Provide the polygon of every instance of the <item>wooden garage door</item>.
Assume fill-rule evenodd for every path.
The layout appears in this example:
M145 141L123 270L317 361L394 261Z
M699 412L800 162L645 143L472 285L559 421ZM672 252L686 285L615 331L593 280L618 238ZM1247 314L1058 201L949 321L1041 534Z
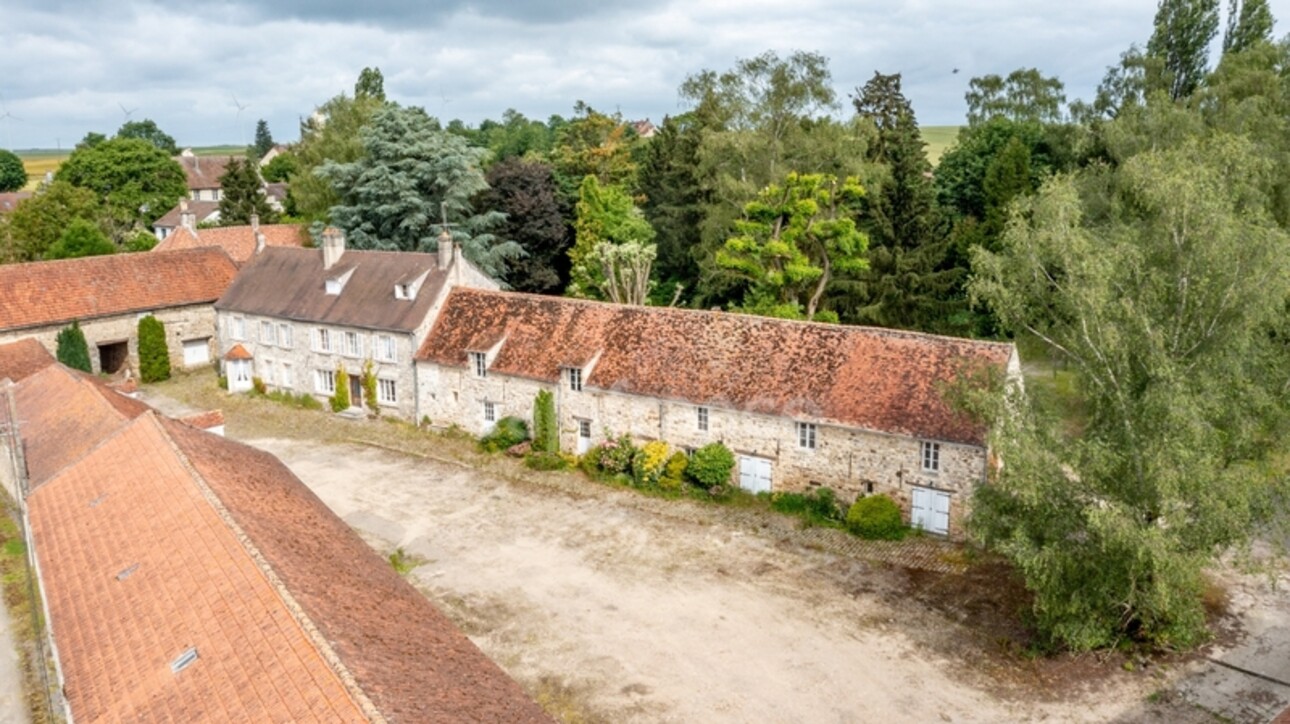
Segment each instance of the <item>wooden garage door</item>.
M209 338L203 338L201 339L185 340L183 344L184 366L191 367L209 364L210 360L210 349Z
M770 492L771 488L772 468L772 460L749 456L739 456L739 484L741 488L753 493L764 492Z
M944 492L922 487L912 487L911 525L929 532L944 535L948 534L949 520L950 495Z

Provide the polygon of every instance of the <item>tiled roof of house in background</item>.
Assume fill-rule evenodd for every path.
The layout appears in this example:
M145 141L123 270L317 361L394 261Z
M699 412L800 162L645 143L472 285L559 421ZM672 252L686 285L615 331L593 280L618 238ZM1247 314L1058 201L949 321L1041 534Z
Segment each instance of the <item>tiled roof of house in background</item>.
M7 379L17 382L53 364L55 360L45 347L33 338L27 338L15 342L0 345L0 380Z
M15 209L19 202L33 196L32 192L20 191L15 192L8 192L0 193L0 214L10 213Z
M216 247L163 253L127 253L63 260L0 265L0 330L39 327L107 316L187 305L213 302L223 293L237 272L236 266L225 252Z
M225 418L221 410L216 409L192 414L181 418L180 421L197 429L206 430L225 425Z
M199 229L194 233L183 227L177 228L152 250L159 252L208 247L219 247L224 249L237 265L243 265L255 255L256 241L254 227L247 225L241 225ZM290 224L259 225L259 232L265 236L266 247L302 247L308 237L304 227Z
M224 174L228 163L236 156L209 156L191 155L184 153L174 158L183 168L185 173L189 190L210 189L220 188L219 180Z
M448 275L437 268L438 255L421 253L347 250L331 269L324 269L322 250L269 247L243 267L237 278L215 305L217 309L293 320L405 332L414 330L424 321ZM414 282L424 274L426 278L414 300L395 299L395 285ZM346 281L340 294L330 295L325 292L325 281L342 277L351 270L352 274Z
M264 187L266 197L275 200L281 205L285 205L289 188L289 184L285 182L274 182L270 183L266 183Z
M166 421L165 425L178 446L282 580L309 618L314 622L375 705L390 721L497 722L550 721L510 677L483 655L444 615L398 574L271 454Z
M194 214L196 223L202 223L219 210L219 201L204 201L187 199L182 201L160 218L153 222L152 227L178 228L181 224L184 205L190 213Z
M729 313L619 305L531 295L457 288L452 291L416 358L464 368L470 351L486 351L503 342L489 369L499 373L556 383L562 366L584 367L599 355L585 384L589 387L780 416L805 418L891 433L969 444L983 444L984 429L952 409L943 398L941 387L981 364L1005 368L1014 352L1013 346L884 329L798 322Z

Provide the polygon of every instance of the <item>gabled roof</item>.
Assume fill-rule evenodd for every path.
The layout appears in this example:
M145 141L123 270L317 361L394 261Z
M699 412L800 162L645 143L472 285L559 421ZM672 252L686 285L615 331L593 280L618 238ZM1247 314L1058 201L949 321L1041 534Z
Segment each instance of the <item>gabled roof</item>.
M69 427L57 415L65 407L28 396L17 400L27 449L45 438L72 436L85 451L32 491L27 500L32 534L69 705L78 721L109 721L550 721L535 703L272 455L163 417L148 408L131 418ZM49 377L48 390L60 400L78 393L53 389L89 381L69 374ZM190 648L197 654L190 665L176 672L173 663ZM86 417L78 406L63 416Z
M249 262L215 305L217 309L292 320L404 332L411 332L424 322L447 277L447 273L438 269L438 255L421 253L347 250L331 269L324 269L322 250L270 247ZM426 272L427 277L414 300L395 299L395 284L411 282ZM325 282L352 272L339 295L325 294Z
M17 382L55 363L53 356L35 338L26 338L18 341L0 345L0 380L7 379Z
M224 359L229 360L249 360L253 359L253 355L240 343L235 343L233 347L224 355Z
M223 176L230 161L238 157L232 156L201 156L184 153L174 158L184 170L189 191L204 189L217 189L221 187L219 180Z
M489 369L497 373L556 383L562 366L584 367L599 353L598 360L583 384L588 387L771 415L819 421L908 436L981 445L986 431L954 410L943 400L941 387L980 364L1006 368L1013 353L1013 346L885 329L788 321L740 314L621 305L522 294L453 288L416 359L465 368L469 351L481 351L504 339Z
M199 229L194 233L180 226L152 250L159 252L208 247L218 247L224 249L237 265L246 264L254 255L257 244L254 227L247 225L238 225L203 229ZM290 224L259 225L259 232L264 235L266 246L302 247L308 237L304 227Z
M235 276L236 266L224 251L216 247L163 253L127 253L63 260L0 265L0 330L41 327L121 314L212 302L218 298Z
M0 214L10 213L15 209L20 202L32 196L32 192L22 191L8 192L0 193Z
M205 201L187 199L178 204L157 220L152 223L153 227L168 228L174 229L180 227L185 204L189 213L194 214L197 223L202 223L218 212L220 204L218 201Z

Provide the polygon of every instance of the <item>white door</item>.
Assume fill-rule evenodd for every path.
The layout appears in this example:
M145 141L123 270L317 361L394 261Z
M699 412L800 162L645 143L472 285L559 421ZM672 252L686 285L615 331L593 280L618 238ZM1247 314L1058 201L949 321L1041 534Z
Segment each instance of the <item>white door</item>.
M246 391L252 388L251 360L231 360L228 365L228 381L229 391L234 392Z
M739 456L739 487L751 493L771 492L772 468L772 461L768 459L749 456Z
M204 338L183 341L183 354L185 367L192 367L209 364L210 360L210 349L209 338Z
M577 451L579 455L585 454L590 449L591 443L591 420L578 420L578 428Z
M928 488L912 487L911 525L932 533L944 535L948 534L949 522L950 494Z

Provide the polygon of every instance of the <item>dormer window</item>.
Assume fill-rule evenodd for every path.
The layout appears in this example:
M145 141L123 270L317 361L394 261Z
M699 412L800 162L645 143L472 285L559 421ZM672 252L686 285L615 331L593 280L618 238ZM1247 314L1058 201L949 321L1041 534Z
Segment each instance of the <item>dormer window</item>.
M567 377L569 385L569 389L572 391L581 391L583 388L582 369L578 368L567 368Z
M419 290L426 278L429 272L423 273L413 281L396 283L394 289L395 298L399 300L415 300Z
M395 298L401 300L406 300L410 298L408 285L404 284L395 284Z
M487 378L487 363L486 354L482 352L469 352L471 367L476 378Z
M353 267L339 276L328 278L325 282L325 291L327 295L339 295L342 291L354 271Z

